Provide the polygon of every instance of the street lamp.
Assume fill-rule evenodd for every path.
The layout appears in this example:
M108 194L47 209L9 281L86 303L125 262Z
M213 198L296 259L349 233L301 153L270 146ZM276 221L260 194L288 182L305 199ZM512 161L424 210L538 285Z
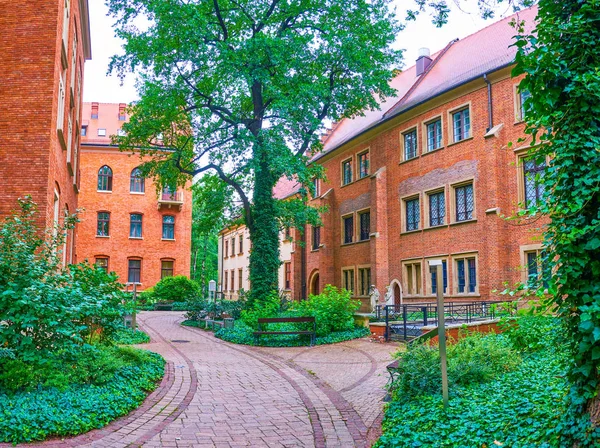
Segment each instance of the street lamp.
M448 409L448 384L447 359L445 325L444 303L443 294L444 290L443 285L443 265L442 260L430 260L429 262L430 272L435 275L437 302L438 326L438 334L441 363L442 386L444 409Z

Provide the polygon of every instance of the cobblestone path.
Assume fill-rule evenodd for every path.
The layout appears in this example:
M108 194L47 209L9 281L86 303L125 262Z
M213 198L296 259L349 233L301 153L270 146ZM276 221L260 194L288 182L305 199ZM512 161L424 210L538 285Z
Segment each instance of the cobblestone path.
M60 447L228 447L369 447L379 435L387 375L384 369L397 345L372 343L367 340L356 340L327 346L287 348L260 348L230 344L215 338L210 332L178 325L184 314L175 312L146 312L138 315L138 323L153 339L142 347L160 353L168 362L166 375L159 388L151 394L140 408L102 429L69 439L27 446Z

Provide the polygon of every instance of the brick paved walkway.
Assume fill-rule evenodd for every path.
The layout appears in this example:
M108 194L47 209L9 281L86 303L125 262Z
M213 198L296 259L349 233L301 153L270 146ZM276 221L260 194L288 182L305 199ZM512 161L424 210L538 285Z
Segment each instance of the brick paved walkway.
M146 312L139 315L138 322L153 340L143 347L159 353L168 361L167 372L160 387L147 399L142 407L102 429L69 439L45 442L36 446L51 447L218 447L368 447L378 437L385 393L383 387L388 379L385 367L397 345L370 343L366 340L357 340L328 346L287 348L257 348L227 343L202 330L179 326L183 313L171 312Z

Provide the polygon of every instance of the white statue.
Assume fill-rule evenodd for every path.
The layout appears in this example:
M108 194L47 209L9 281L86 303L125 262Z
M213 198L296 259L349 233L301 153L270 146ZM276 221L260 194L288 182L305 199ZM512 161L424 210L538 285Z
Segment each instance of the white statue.
M391 285L388 285L386 288L386 292L384 297L386 306L387 305L394 305L394 295L393 290Z
M376 312L377 305L379 304L379 300L381 295L377 288L376 289L375 285L371 285L369 289L370 298L370 302L372 311L372 314Z

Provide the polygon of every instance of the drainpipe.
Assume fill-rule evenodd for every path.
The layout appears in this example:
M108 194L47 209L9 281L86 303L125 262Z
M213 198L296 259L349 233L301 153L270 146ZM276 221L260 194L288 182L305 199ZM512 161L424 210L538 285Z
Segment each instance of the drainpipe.
M492 96L492 86L487 76L488 75L484 73L483 78L487 85L488 103L488 127L486 131L486 132L490 130L493 126L493 117Z

